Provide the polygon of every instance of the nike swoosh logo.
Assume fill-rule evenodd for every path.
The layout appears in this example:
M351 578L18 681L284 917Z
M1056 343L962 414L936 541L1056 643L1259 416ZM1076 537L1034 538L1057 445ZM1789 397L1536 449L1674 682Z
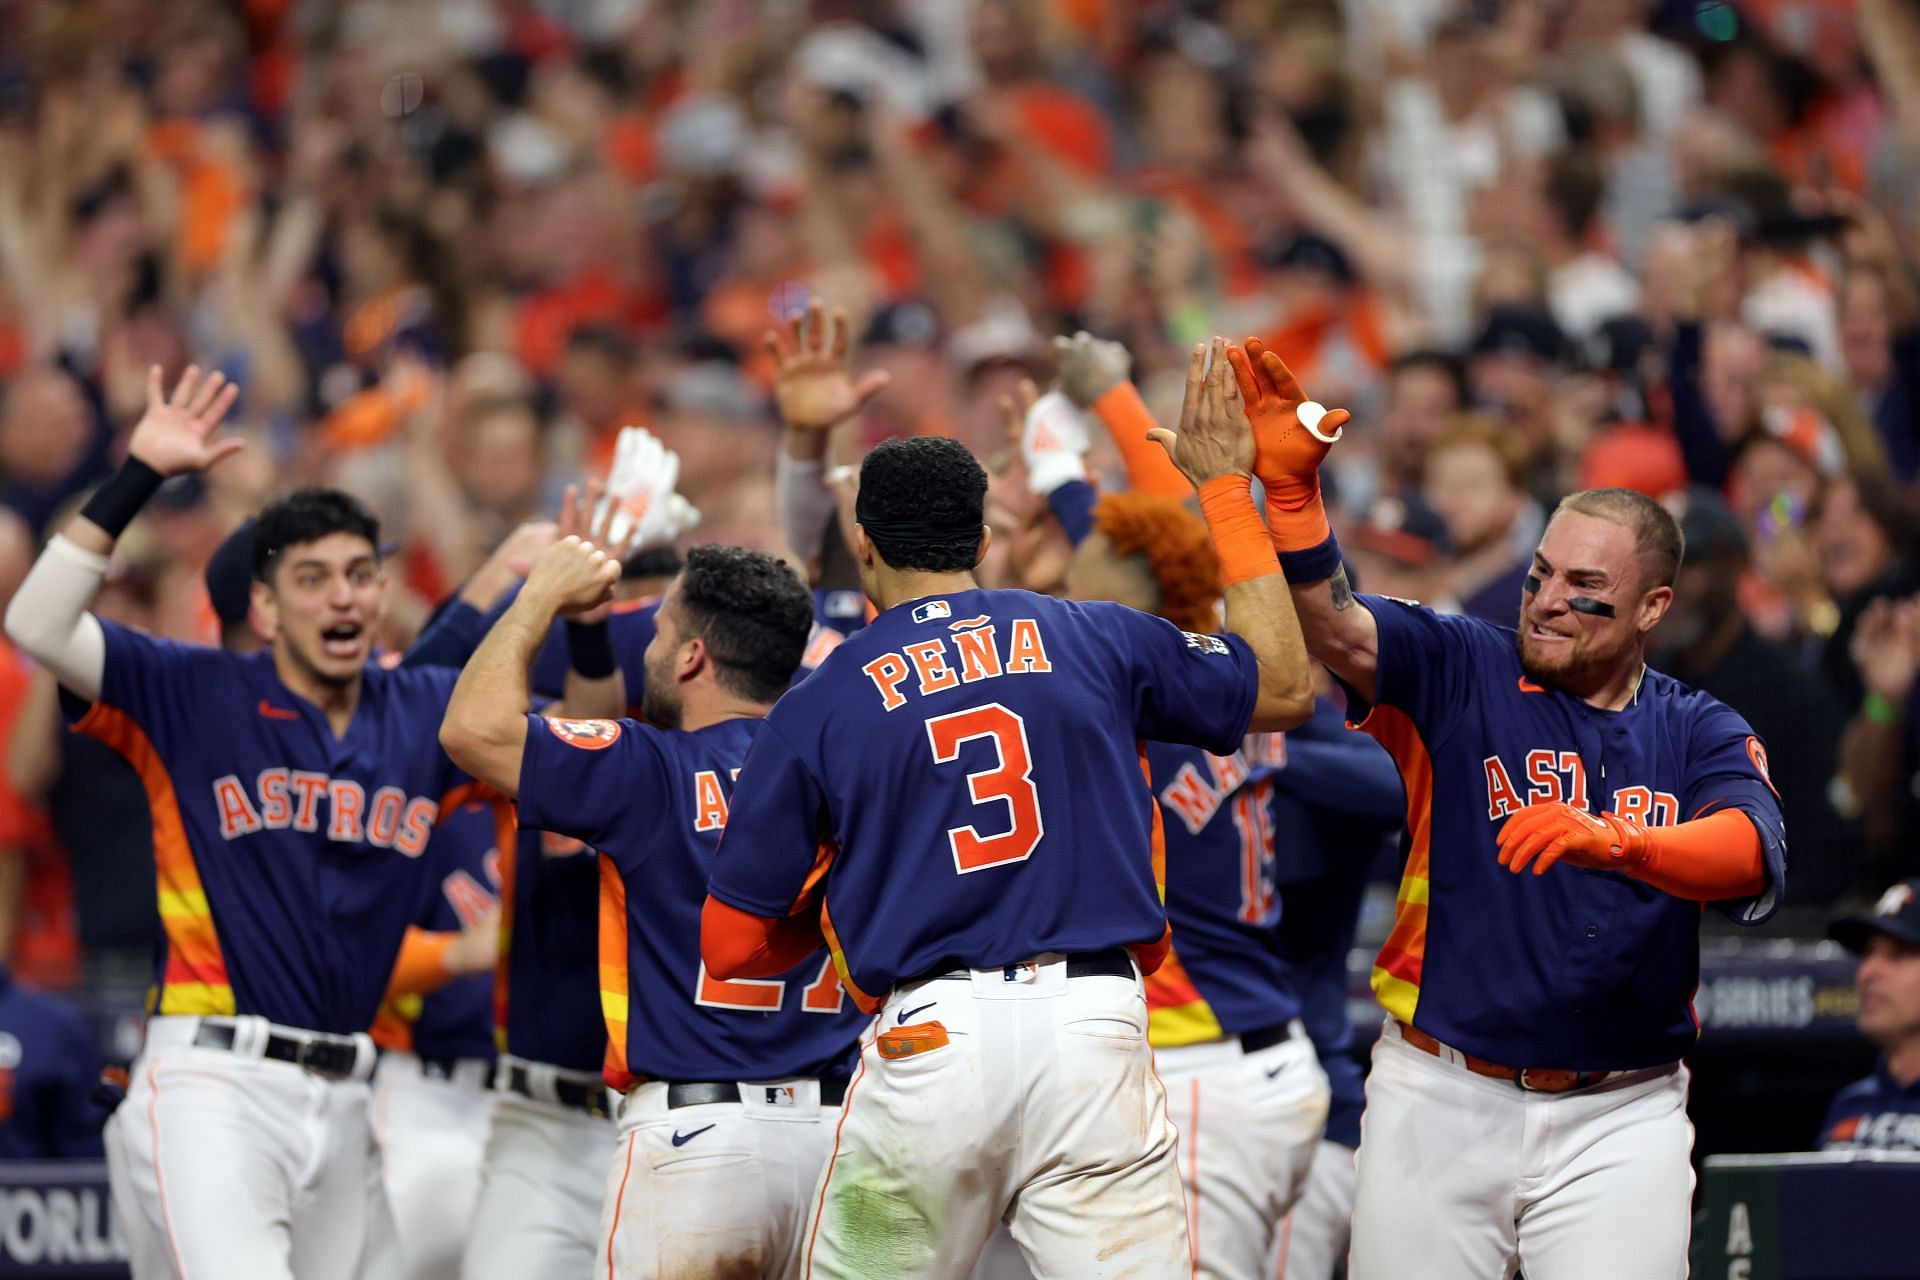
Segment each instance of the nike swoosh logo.
M1281 1066L1265 1072L1266 1078L1271 1079L1275 1078L1287 1069L1286 1063Z
M930 1002L909 1010L901 1011L897 1017L897 1025L904 1025L911 1018L917 1014L935 1006L936 1002Z
M276 707L263 698L258 705L258 713L265 718L288 721L294 721L299 719L298 711L289 710Z
M692 1131L683 1135L676 1130L672 1136L672 1144L677 1148L715 1127L712 1123L702 1128Z

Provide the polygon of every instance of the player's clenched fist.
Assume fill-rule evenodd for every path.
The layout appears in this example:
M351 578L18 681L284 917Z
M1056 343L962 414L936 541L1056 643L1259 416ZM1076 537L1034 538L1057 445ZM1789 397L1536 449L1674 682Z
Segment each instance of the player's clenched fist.
M1256 453L1251 426L1242 405L1240 391L1227 363L1227 340L1215 337L1210 351L1206 344L1196 344L1191 355L1177 433L1156 427L1148 436L1164 447L1178 468L1198 490L1208 481L1230 475L1251 475Z
M1327 410L1310 399L1294 374L1275 353L1266 350L1258 338L1248 338L1244 346L1231 346L1227 354L1256 439L1256 473L1268 489L1289 479L1312 477L1351 415L1344 409Z
M621 569L620 562L576 535L569 535L550 546L535 563L522 590L522 595L536 598L557 614L570 615L594 610L610 598L619 580Z
M1560 860L1597 870L1633 871L1646 859L1646 830L1630 819L1611 814L1594 815L1563 802L1527 805L1509 818L1497 837L1499 863L1517 875L1530 864L1538 876Z

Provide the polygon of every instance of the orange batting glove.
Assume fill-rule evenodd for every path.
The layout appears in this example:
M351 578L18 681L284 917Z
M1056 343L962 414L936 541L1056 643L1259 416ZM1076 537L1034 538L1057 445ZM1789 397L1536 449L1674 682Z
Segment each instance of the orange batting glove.
M1351 416L1345 409L1329 410L1310 400L1297 378L1276 354L1267 350L1258 338L1249 338L1243 346L1229 347L1228 354L1254 434L1256 448L1255 471L1267 493L1267 520L1276 546L1282 550L1302 550L1316 546L1331 536L1320 495L1318 468Z
M1540 875L1560 860L1588 868L1631 873L1645 863L1648 853L1648 832L1636 822L1613 814L1594 815L1563 802L1532 804L1509 817L1497 837L1500 864L1517 875L1531 863L1535 874Z

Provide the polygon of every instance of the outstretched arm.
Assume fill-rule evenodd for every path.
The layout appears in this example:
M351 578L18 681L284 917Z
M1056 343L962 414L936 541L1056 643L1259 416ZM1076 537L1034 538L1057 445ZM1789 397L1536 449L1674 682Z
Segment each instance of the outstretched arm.
M1152 435L1199 493L1201 506L1222 565L1227 629L1248 642L1259 668L1259 689L1249 727L1254 731L1277 731L1295 728L1312 716L1314 697L1307 653L1285 580L1252 501L1251 486L1256 453L1251 426L1241 404L1240 390L1226 360L1226 340L1216 338L1211 349L1197 345L1191 355L1179 432L1155 428Z
M451 696L440 732L440 743L457 766L507 796L517 796L531 704L529 669L557 615L596 607L610 598L620 573L619 563L578 537L572 535L554 544L539 558L514 604L504 613L466 665Z
M1374 698L1378 664L1378 629L1370 612L1355 600L1324 510L1317 469L1351 416L1344 410L1327 410L1312 400L1282 360L1253 337L1242 347L1231 348L1228 354L1257 444L1258 474L1267 493L1267 526L1291 590L1292 603L1308 652L1368 702Z
M197 366L189 366L169 398L164 394L158 365L149 370L146 411L132 433L127 461L48 544L14 597L4 619L8 635L76 694L90 700L99 697L105 670L105 639L97 618L87 611L101 584L118 537L168 476L204 470L243 447L240 439L210 439L236 399L239 390L216 372L203 378Z

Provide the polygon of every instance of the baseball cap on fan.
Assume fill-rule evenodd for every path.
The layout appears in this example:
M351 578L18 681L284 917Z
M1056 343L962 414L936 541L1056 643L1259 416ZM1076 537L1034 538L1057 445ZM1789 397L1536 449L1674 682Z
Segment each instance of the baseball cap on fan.
M1835 920L1829 928L1829 936L1851 952L1863 952L1874 935L1883 934L1914 946L1920 946L1920 877L1912 877L1896 883L1884 892L1870 913Z

